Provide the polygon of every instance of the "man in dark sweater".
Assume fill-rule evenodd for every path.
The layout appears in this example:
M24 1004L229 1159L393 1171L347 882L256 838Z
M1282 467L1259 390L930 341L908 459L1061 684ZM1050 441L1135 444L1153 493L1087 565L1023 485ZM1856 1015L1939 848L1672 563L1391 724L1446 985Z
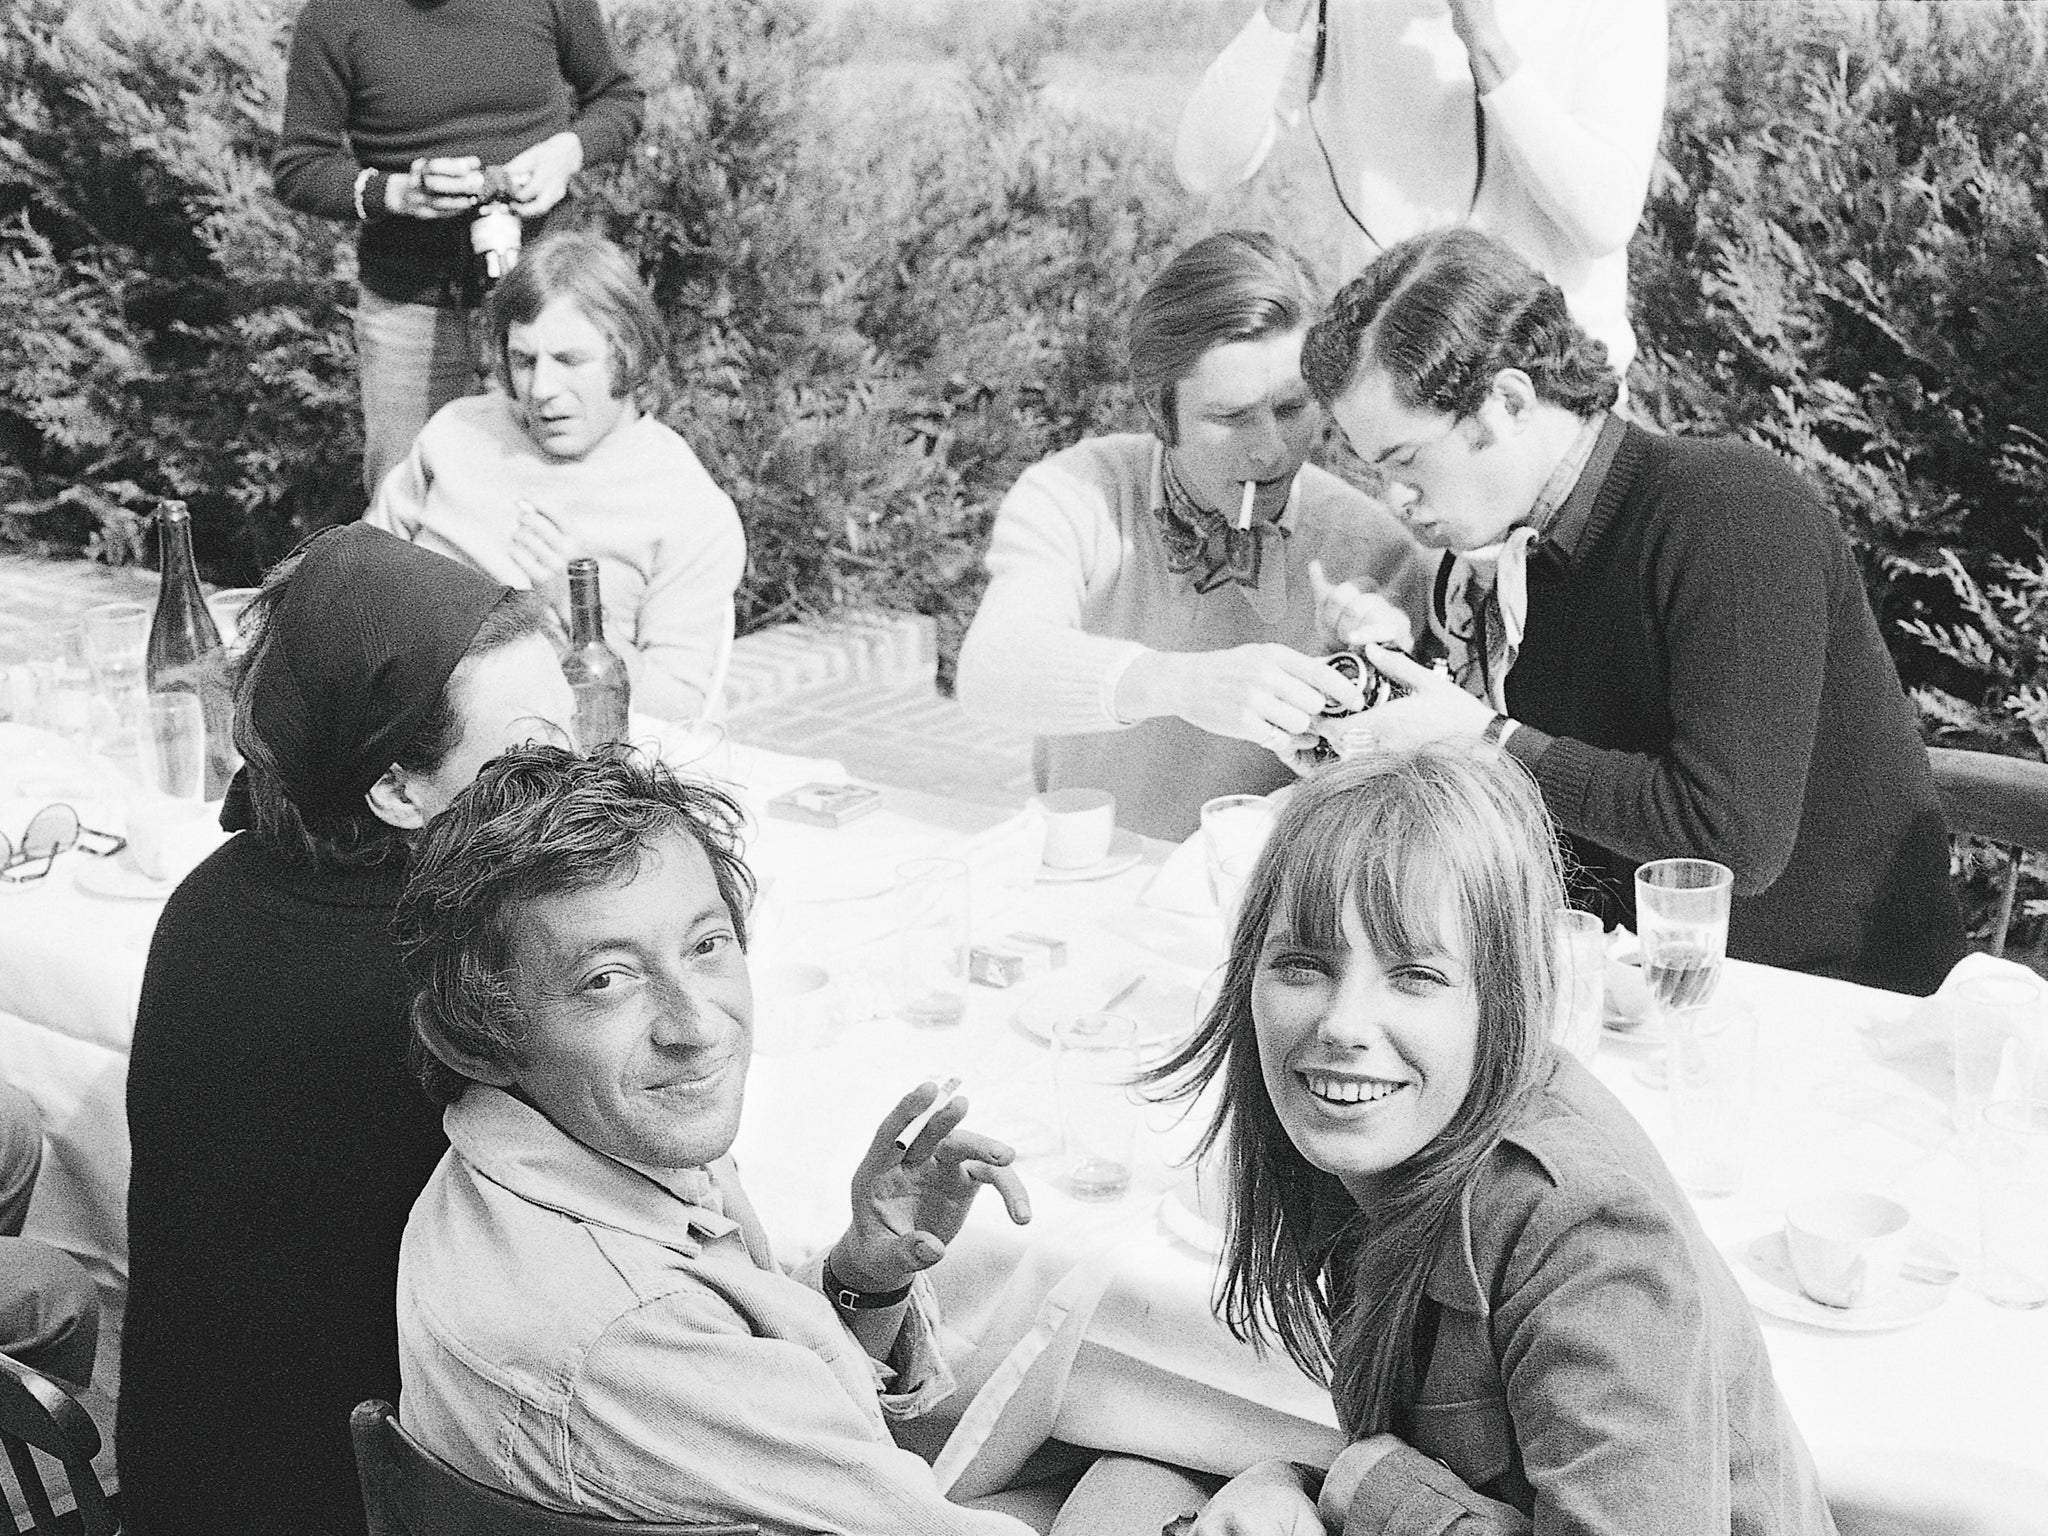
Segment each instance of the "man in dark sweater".
M1634 869L1644 861L1681 855L1720 861L1734 871L1729 955L1922 994L1933 991L1964 950L1948 873L1946 832L1917 728L1843 535L1784 463L1747 443L1662 438L1611 415L1619 384L1604 354L1569 318L1558 290L1491 237L1458 229L1398 244L1341 293L1304 347L1303 372L1418 539L1448 551L1436 583L1433 624L1449 655L1449 676L1375 649L1371 660L1409 692L1362 718L1361 725L1386 746L1459 738L1502 746L1533 773L1578 865L1574 899L1612 923L1635 924Z
M357 222L361 300L356 323L365 429L364 486L371 493L436 409L475 387L476 357L468 320L480 296L469 244L469 217L479 204L486 168L502 166L527 235L562 199L580 167L620 159L639 127L644 95L621 63L595 0L308 0L292 41L282 135L272 166L279 199L299 211Z

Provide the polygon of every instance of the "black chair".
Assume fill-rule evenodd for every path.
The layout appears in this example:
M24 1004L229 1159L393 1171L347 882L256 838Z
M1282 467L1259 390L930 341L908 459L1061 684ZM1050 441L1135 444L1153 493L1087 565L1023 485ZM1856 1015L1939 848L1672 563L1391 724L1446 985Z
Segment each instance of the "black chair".
M89 1414L62 1384L0 1353L0 1439L31 1520L30 1530L38 1536L116 1536L120 1524L91 1464L101 1447L101 1437ZM61 1463L77 1513L57 1516L31 1448Z
M2002 956L2015 903L2023 852L2048 853L2048 763L1990 753L1930 747L1928 756L1950 834L1976 837L2002 846L2008 860L1991 941L1991 954Z
M351 1432L370 1536L761 1536L753 1524L685 1524L620 1521L564 1513L528 1503L470 1479L421 1446L400 1426L389 1403L374 1399L358 1405L351 1415Z

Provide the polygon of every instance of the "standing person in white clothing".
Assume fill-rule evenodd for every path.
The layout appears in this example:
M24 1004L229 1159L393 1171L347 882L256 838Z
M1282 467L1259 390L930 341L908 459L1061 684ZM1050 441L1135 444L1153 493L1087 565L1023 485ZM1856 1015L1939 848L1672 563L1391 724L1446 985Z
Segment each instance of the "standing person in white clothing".
M567 563L584 555L598 560L606 638L628 665L634 710L672 720L713 713L734 630L734 596L746 562L745 536L736 509L684 440L648 410L662 350L663 328L651 298L623 250L595 235L565 232L539 241L493 292L487 304L488 345L500 388L454 401L439 409L379 487L363 520L544 598L563 635L570 625Z
M1420 549L1385 508L1306 461L1323 419L1300 376L1301 344L1318 306L1311 282L1296 259L1265 233L1234 231L1207 237L1173 259L1140 297L1130 330L1130 372L1154 431L1087 439L1027 469L999 508L987 561L991 581L959 655L958 696L972 714L1035 732L1034 771L1041 788L1092 787L1113 791L1123 827L1174 840L1194 831L1204 800L1228 793L1265 793L1293 781L1326 701L1357 708L1357 686L1317 658L1367 639L1406 647L1424 615L1430 568Z
M1607 346L1609 364L1622 376L1637 351L1627 305L1627 244L1638 224L1656 154L1665 97L1668 33L1666 0L1268 0L1207 70L1183 111L1174 160L1182 183L1200 194L1217 192L1255 175L1282 136L1303 126L1313 135L1349 228L1349 272L1408 236L1465 223L1502 239L1560 288L1579 327Z

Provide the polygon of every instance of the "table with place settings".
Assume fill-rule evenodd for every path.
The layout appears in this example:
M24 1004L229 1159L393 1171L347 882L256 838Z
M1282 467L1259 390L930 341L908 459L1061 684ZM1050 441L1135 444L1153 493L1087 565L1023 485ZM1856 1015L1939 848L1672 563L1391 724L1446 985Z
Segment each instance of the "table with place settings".
M1080 1200L1062 1186L1048 1034L1059 1015L1093 1010L1136 981L1119 1005L1156 1044L1191 1029L1223 951L1198 851L1122 838L1101 868L1039 880L1028 816L886 788L875 811L834 829L767 818L767 801L802 782L843 777L835 766L732 746L729 764L756 825L748 849L762 886L752 925L758 1045L735 1158L786 1263L828 1244L847 1222L846 1179L883 1113L916 1082L961 1077L973 1124L1016 1144L1036 1219L1019 1229L986 1197L936 1273L958 1392L911 1436L962 1496L999 1485L1045 1435L1230 1472L1269 1454L1324 1461L1340 1446L1327 1395L1273 1352L1260 1357L1212 1318L1217 1190L1190 1165L1201 1113L1145 1107L1130 1190L1115 1201ZM1847 1532L1923 1530L2005 1536L2048 1530L2048 1313L2001 1310L1975 1290L1975 1178L1950 1128L1947 1043L1939 1005L1833 981L1730 962L1722 985L1751 1004L1759 1019L1756 1109L1741 1190L1698 1209L1757 1306L1775 1371ZM119 894L74 851L42 881L0 890L0 1071L30 1093L44 1113L49 1150L29 1229L83 1258L109 1295L111 1324L97 1389L117 1391L119 1299L125 1283L126 1054L158 893ZM892 1015L890 891L897 865L928 854L962 858L971 870L973 932L987 939L1018 931L1062 941L1065 965L1005 990L975 985L959 1025L916 1029ZM1802 1193L1841 1186L1889 1194L1914 1213L1916 1255L1963 1271L1952 1284L1910 1287L1885 1316L1827 1315L1785 1286L1777 1234L1785 1205ZM1605 1037L1593 1068L1660 1139L1667 1108L1634 1071L1645 1045L1622 1035ZM17 833L47 786L7 772L12 728L0 724L0 826ZM119 830L119 800L78 796L87 823Z

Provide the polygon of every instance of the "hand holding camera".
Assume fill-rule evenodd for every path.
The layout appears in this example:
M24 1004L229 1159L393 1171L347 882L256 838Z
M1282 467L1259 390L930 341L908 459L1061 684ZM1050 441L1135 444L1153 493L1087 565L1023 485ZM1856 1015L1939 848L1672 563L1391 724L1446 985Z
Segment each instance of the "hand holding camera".
M466 215L475 207L484 188L485 171L476 156L417 158L407 172L390 175L385 184L385 205L390 212L401 216L424 219L444 219Z

